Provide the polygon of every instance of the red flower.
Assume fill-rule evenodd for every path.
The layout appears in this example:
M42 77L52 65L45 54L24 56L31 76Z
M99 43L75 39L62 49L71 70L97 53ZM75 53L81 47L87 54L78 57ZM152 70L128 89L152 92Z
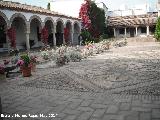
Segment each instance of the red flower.
M12 27L7 30L7 35L10 41L11 45L11 47L16 48L16 29Z
M47 27L44 27L41 31L41 37L42 41L46 46L48 43L48 38L49 34L48 36L48 31Z
M91 24L91 22L89 18L88 11L90 6L89 5L89 0L85 0L85 3L81 5L80 12L79 13L79 17L82 18L82 26L87 29L90 28Z
M64 28L64 38L67 43L69 39L69 29L68 28Z

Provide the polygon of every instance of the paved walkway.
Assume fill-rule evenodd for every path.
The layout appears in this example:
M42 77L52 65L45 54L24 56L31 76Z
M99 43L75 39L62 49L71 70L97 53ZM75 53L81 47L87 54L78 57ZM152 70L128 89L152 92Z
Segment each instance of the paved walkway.
M37 69L37 73L33 73L33 76L29 78L24 78L20 76L13 79L9 79L6 81L0 81L0 94L2 98L3 111L5 115L12 115L4 120L160 120L160 43L144 43L135 45L129 44L129 46L120 48L114 48L100 55L94 56L88 59L78 63L71 63L59 68L53 68Z

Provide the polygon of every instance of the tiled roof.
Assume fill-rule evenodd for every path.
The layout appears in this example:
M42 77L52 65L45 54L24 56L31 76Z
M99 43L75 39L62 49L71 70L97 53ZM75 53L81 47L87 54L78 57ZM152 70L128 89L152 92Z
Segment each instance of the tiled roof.
M149 13L151 14L139 15L123 16L112 17L108 17L108 26L119 26L124 27L126 26L131 27L143 25L155 25L156 23L156 21L158 17L158 13Z
M19 11L26 12L39 13L37 14L51 15L55 16L68 18L71 19L75 19L79 20L79 18L77 18L65 15L57 12L51 11L47 9L45 9L41 7L33 6L25 4L23 4L16 2L4 1L0 1L0 9L7 9Z

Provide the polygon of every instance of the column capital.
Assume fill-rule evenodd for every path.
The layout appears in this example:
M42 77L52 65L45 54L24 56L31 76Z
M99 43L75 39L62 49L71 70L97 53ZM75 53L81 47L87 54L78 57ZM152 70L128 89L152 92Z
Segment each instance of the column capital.
M43 27L44 29L45 24L43 21L41 24L42 29Z

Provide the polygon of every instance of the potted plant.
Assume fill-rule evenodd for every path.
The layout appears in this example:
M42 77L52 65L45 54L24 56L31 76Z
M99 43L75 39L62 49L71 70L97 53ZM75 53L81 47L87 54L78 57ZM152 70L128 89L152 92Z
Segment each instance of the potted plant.
M31 71L35 72L36 69L37 57L36 55L31 55L30 57L30 61Z
M28 54L24 54L22 55L21 56L19 60L18 59L17 65L20 66L20 70L21 70L23 76L26 77L27 77L31 76L31 70L30 61L31 63L30 58Z
M0 80L2 80L6 79L5 70L5 66L2 64L0 64Z

